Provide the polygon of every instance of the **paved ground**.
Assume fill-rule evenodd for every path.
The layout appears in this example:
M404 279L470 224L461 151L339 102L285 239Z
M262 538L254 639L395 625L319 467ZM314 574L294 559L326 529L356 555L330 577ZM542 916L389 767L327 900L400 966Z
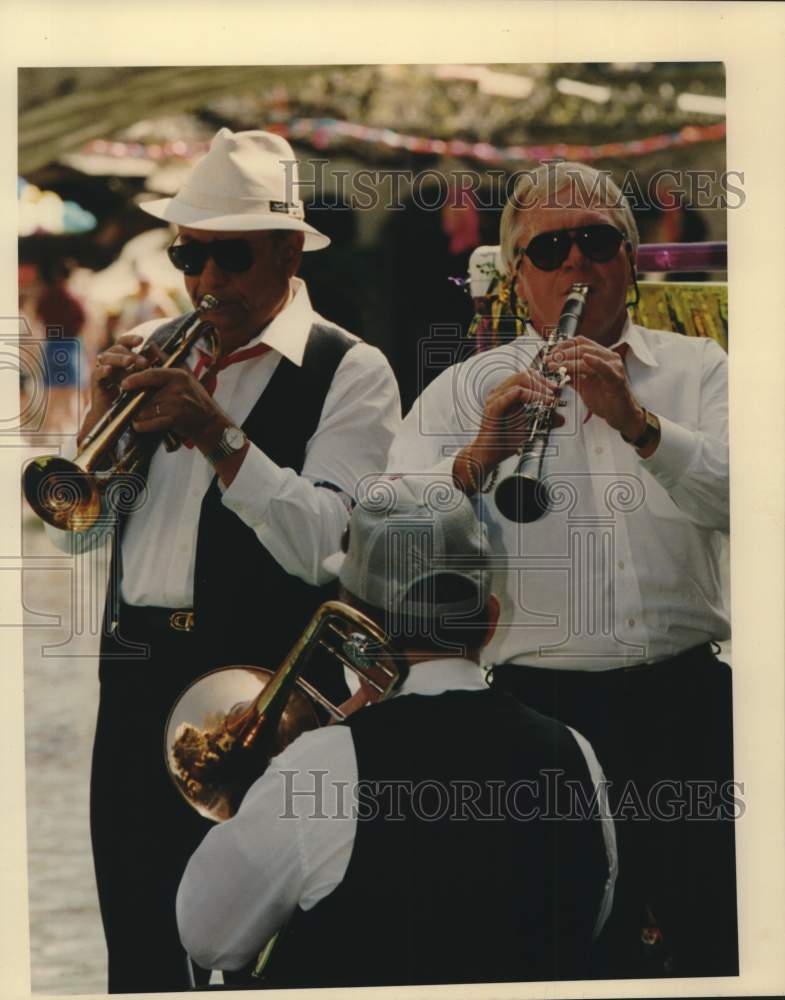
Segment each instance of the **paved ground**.
M32 991L38 993L106 993L106 958L95 887L89 839L88 780L98 691L96 650L98 638L88 635L76 637L60 650L68 655L43 655L42 647L67 641L70 632L73 574L66 569L72 561L58 556L38 522L25 520L25 556L48 558L35 560L41 567L25 572L24 593L27 626L25 630L25 699L28 863ZM37 613L55 613L63 617L63 627L41 627Z

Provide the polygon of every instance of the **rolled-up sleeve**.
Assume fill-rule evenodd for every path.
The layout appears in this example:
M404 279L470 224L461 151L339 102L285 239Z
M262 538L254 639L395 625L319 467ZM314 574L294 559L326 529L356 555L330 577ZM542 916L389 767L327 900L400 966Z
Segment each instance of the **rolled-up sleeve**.
M396 379L384 355L376 348L360 342L347 352L338 368L324 403L318 428L309 441L301 475L280 467L259 449L251 446L234 481L223 492L223 503L248 525L285 571L312 584L321 584L330 579L321 566L324 559L338 549L361 478L385 470L389 448L401 424L400 401Z

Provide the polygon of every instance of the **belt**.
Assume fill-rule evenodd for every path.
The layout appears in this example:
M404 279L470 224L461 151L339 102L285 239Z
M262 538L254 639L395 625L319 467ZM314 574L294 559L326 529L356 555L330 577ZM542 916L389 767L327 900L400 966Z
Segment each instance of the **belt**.
M191 632L195 629L194 609L176 609L148 606L133 606L122 603L119 610L118 620L114 623L115 627L119 624L125 625L133 632L179 632L186 633Z
M694 663L717 658L711 643L704 643L667 658L599 671L568 670L527 664L504 663L492 667L492 675L513 678L517 672L550 680L555 683L568 681L588 684L595 688L603 683L615 683L643 679L650 676L661 678L673 671L680 671Z
M716 659L716 654L711 643L709 642L691 648L673 656L649 661L620 668L623 673L634 676L642 672L682 668L687 662L702 660L709 658Z

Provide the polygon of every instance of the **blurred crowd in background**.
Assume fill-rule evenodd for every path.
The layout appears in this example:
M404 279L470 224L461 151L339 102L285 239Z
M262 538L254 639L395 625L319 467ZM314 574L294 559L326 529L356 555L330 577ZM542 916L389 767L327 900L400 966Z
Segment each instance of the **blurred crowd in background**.
M74 257L51 257L19 265L19 304L21 323L21 379L22 407L27 431L39 433L75 434L84 412L91 372L98 354L125 332L148 320L176 316L189 308L184 291L164 252L169 234L160 228L129 241L117 261L100 272L81 265ZM48 405L36 407L35 390L44 387Z

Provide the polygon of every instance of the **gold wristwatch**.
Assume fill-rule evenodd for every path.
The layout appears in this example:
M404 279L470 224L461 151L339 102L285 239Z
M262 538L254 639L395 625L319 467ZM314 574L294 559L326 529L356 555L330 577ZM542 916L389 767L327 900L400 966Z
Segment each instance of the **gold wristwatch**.
M644 408L645 421L646 421L643 432L636 439L631 439L622 433L621 436L626 443L630 444L637 450L642 450L654 443L659 441L660 433L660 423L658 418L655 414Z

